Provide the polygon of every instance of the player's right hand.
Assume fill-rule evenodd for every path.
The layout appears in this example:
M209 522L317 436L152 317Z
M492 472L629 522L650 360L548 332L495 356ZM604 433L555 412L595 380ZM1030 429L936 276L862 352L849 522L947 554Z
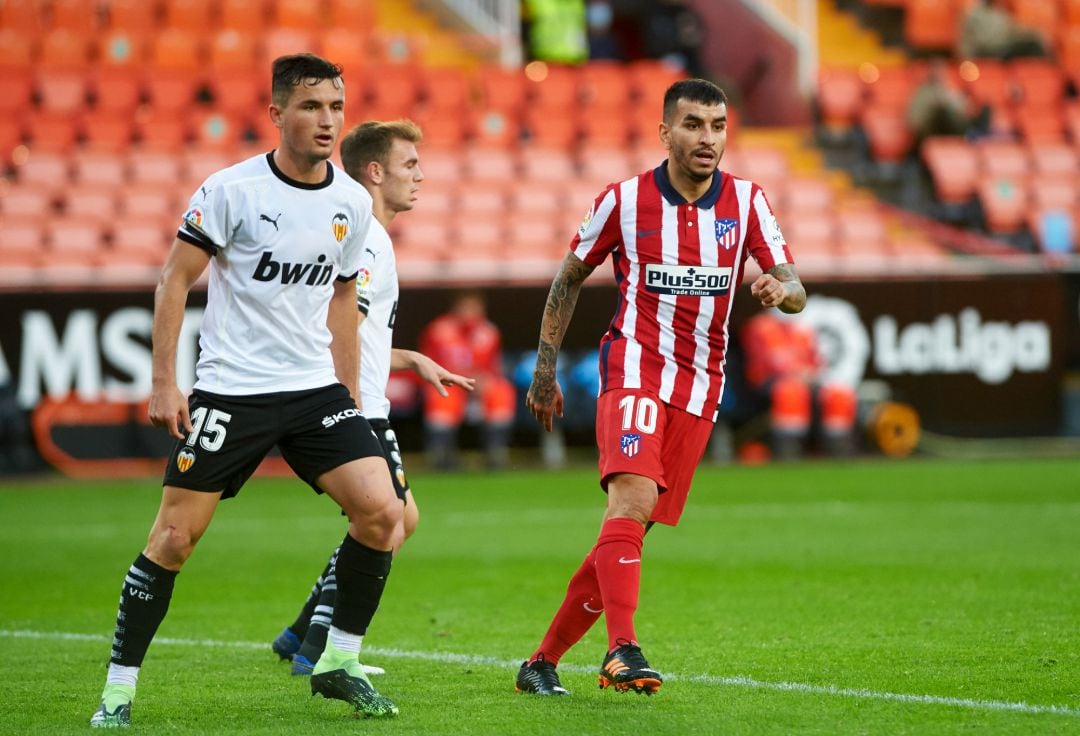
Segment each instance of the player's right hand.
M149 401L148 417L153 426L165 428L174 439L183 440L193 429L190 418L187 400L177 386L172 386L153 389Z
M552 429L554 415L563 417L563 394L557 380L539 380L535 375L526 397L526 403L530 411L537 420L549 433Z

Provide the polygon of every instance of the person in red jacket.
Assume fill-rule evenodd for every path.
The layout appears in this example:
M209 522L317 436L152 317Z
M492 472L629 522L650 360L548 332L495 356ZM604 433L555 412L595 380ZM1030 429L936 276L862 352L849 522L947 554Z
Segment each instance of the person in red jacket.
M458 466L457 437L459 426L467 420L477 420L483 424L483 443L488 467L505 467L508 459L508 447L516 400L513 385L503 373L500 332L497 326L486 318L486 302L478 292L470 291L459 294L449 312L438 317L426 326L420 336L420 350L452 372L462 369L476 379L476 389L471 395L451 388L446 396L424 387L424 416L426 444L430 462L439 469L452 469Z
M825 365L819 352L817 336L812 326L804 321L769 309L748 320L741 330L741 340L745 355L745 376L748 386L768 397L773 450L777 459L792 459L800 456L811 429L815 401L818 408L824 449L830 454L846 454L849 450L856 418L857 398L852 387L824 378Z

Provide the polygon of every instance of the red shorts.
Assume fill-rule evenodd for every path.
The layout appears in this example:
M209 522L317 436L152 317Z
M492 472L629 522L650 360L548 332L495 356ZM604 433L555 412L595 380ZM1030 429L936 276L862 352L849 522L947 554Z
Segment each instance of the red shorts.
M686 502L694 472L704 454L713 426L712 422L661 402L654 394L637 389L614 389L601 394L598 400L596 426L601 486L606 490L610 477L619 473L628 473L648 477L656 482L661 494L649 520L674 526L678 523Z

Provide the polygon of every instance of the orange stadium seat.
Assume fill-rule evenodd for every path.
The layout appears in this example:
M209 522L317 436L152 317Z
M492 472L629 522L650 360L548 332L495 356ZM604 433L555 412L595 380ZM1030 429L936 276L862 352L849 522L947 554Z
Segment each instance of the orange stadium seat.
M782 213L786 216L800 216L805 213L823 212L830 211L835 203L835 196L832 188L828 182L822 178L804 175L791 178L786 181L784 188L773 196L777 206L778 214Z
M307 0L270 0L270 13L272 24L280 28L292 28L312 32L321 30L324 22L324 13L321 4Z
M597 147L604 148L628 148L632 140L632 133L628 118L622 115L613 115L590 108L584 108L579 110L578 122L579 144L587 150Z
M471 108L467 113L469 120L469 135L475 145L485 147L506 147L515 145L519 142L521 135L520 123L517 117L500 109L490 108Z
M181 153L181 175L180 180L201 183L212 174L237 162L239 157L215 148L188 147ZM192 191L188 191L182 196L187 197Z
M1017 134L1030 144L1039 143L1050 143L1064 140L1066 131L1066 123L1064 110L1060 104L1051 104L1044 107L1022 105L1013 110L1013 118Z
M182 70L186 72L198 70L203 66L205 55L201 35L195 35L185 30L174 28L166 28L153 37L150 55L150 61L159 70Z
M973 194L980 174L980 166L976 150L964 138L942 136L927 138L922 145L921 155L931 173L937 195L944 202L950 204L960 204L968 202Z
M187 116L171 110L146 110L139 113L136 122L136 141L140 150L176 155L185 147L191 138L190 120Z
M49 25L54 28L68 28L79 32L91 34L96 33L100 23L99 4L96 0L52 0L49 6Z
M65 261L79 263L96 263L105 246L105 230L103 226L77 218L67 218L60 217L51 219L46 225L48 250L61 255Z
M1080 26L1080 0L1061 0L1061 6L1063 17L1063 24L1066 26Z
M627 70L632 98L640 104L657 106L657 101L662 100L667 88L677 80L686 76L680 68L661 61L643 59L634 61L628 64ZM659 118L659 110L654 115Z
M222 27L240 30L246 33L260 34L267 25L267 10L263 0L219 0L219 22Z
M862 115L861 123L868 139L871 157L878 162L899 163L905 159L914 142L914 135L907 122L905 109L890 106L886 107L874 105L865 109Z
M194 103L202 81L190 70L170 69L148 69L143 77L143 85L148 97L149 105L156 111L173 115L186 114Z
M528 97L533 105L544 108L557 108L570 109L578 105L578 69L571 67L549 65L547 76L537 81L530 81L527 86Z
M422 208L427 217L448 217L456 210L458 201L459 187L458 182L451 179L434 180L425 174L425 180L421 185L417 206ZM425 154L420 162L422 171L427 158Z
M216 14L217 2L213 0L166 0L163 4L164 24L167 28L180 30L192 34L205 35L207 29L215 27L217 22Z
M525 110L522 121L522 127L526 142L531 146L569 151L576 146L580 135L580 130L575 107L556 107L552 108L531 106Z
M0 232L4 233L0 241L0 260L4 265L4 271L14 267L38 267L42 261L42 254L45 242L45 223L22 218L13 219L5 216L0 216Z
M107 223L117 216L117 201L114 195L114 190L96 185L79 185L81 186L67 188L63 197L62 207L64 216L70 219L79 218L98 224Z
M507 111L516 117L523 108L525 100L528 81L519 69L506 69L492 65L483 67L479 73L479 83L484 104L489 108L498 110Z
M45 26L43 10L46 4L35 0L25 1L4 2L0 3L0 28L9 29L26 37L31 38L40 33Z
M96 38L96 62L98 74L102 76L114 74L117 68L130 67L137 67L145 62L147 54L148 40L127 30L120 29L111 31Z
M326 26L337 28L348 28L364 31L375 27L375 4L369 0L328 0Z
M0 111L0 169L6 167L11 161L11 157L17 147L21 146L23 141L23 128L21 122Z
M419 84L425 105L431 113L441 115L461 115L472 99L471 80L464 71L451 68L425 69L420 73Z
M192 124L193 144L204 149L214 148L231 152L235 150L241 144L246 128L246 115L231 114L224 111L201 111L193 116Z
M625 67L621 62L593 61L582 67L579 77L579 86L578 95L584 107L595 107L601 110L626 110L631 103L630 84Z
M571 235L577 230L585 214L594 203L597 197L606 190L607 183L598 185L594 182L580 179L575 179L558 184L557 191L561 194L564 216L573 223L571 229L567 231Z
M513 154L507 150L495 149L472 148L465 152L464 161L465 167L464 172L466 178L476 181L487 181L505 183L518 180L519 176L517 162Z
M38 110L32 112L26 116L24 129L31 148L41 151L49 151L62 154L70 153L75 146L79 132L77 117L59 116L53 113Z
M320 35L322 55L329 60L342 66L348 97L359 92L361 87L355 85L362 80L362 72L370 63L368 37L361 31L351 26L334 26Z
M957 38L959 15L958 1L954 0L908 0L904 17L904 37L908 44L919 50L938 51L953 51Z
M1074 175L1080 173L1080 161L1076 151L1065 142L1040 142L1029 145L1030 155L1036 173L1042 175L1053 175L1057 174Z
M937 268L944 261L949 259L949 253L944 248L925 236L915 232L905 230L892 236L890 240L893 265L905 268Z
M207 81L207 88L213 100L213 110L233 117L250 115L253 111L265 108L269 102L270 74L268 70L256 70L252 66L212 72Z
M139 216L145 218L172 219L177 218L186 202L178 203L174 194L174 188L171 184L149 186L145 183L134 183L118 191L117 201L120 213L125 217Z
M177 155L163 152L133 152L129 158L130 181L134 184L143 185L156 185L162 187L168 187L181 179L181 160Z
M1015 2L1012 7L1014 18L1020 25L1035 29L1042 34L1043 38L1049 41L1054 38L1055 34L1058 29L1061 15L1058 4L1058 0L1024 0L1020 2Z
M526 214L516 214L509 219L507 225L505 254L509 257L519 260L531 260L535 259L549 261L559 258L565 253L569 240L556 229L557 220L542 213L535 212Z
M262 34L258 55L257 66L269 69L274 59L284 55L306 52L318 53L319 49L316 35L313 32L298 28L271 28Z
M525 182L518 182L510 186L508 193L508 209L513 217L523 216L528 217L537 216L546 218L551 224L564 205L560 191L555 187L537 187Z
M837 240L839 247L848 253L881 252L888 249L887 231L884 220L877 210L869 207L857 207L840 211L836 218L837 230L836 228Z
M62 69L46 67L39 69L34 77L41 109L56 114L71 114L81 110L87 105L87 94L90 87L87 72L82 69Z
M104 152L123 153L132 145L134 138L135 124L130 115L108 111L98 111L94 110L83 114L80 118L80 128L83 148Z
M914 92L924 74L923 66L915 63L908 63L895 67L885 67L880 69L878 78L873 82L866 85L870 101L875 107L906 110Z
M463 177L465 169L465 155L459 150L436 149L429 151L420 143L420 166L426 180L421 188L429 186L440 187L449 182L456 182Z
M147 261L163 263L169 247L175 238L180 218L164 219L158 216L150 217L133 214L118 219L112 224L111 231L112 246L106 254L110 258L122 255L134 261Z
M424 218L420 210L401 220L395 241L395 254L400 262L437 261L445 259L450 250L452 234L447 219L442 217L434 218Z
M0 27L0 70L8 77L27 73L33 64L33 44L29 37L21 34L9 27ZM1 9L4 4L0 4Z
M1013 141L996 139L984 139L975 146L979 158L981 170L989 176L996 177L1022 178L1027 176L1031 169L1031 163L1028 150L1024 145Z
M1080 205L1080 185L1074 175L1064 174L1033 177L1030 184L1032 203L1037 209L1054 209L1072 212Z
M11 116L18 115L31 106L34 85L33 80L29 75L21 75L16 72L12 71L4 78L4 92L0 97L0 116L10 119Z
M567 151L556 149L534 148L526 148L520 152L520 167L523 179L554 184L558 184L577 177L577 173L573 156Z
M369 69L365 77L366 95L374 111L378 112L371 117L386 119L405 116L411 113L418 99L420 82L417 71L413 67L402 65L386 65Z
M986 227L992 234L1014 234L1024 225L1028 207L1028 193L1025 181L1005 178L984 178L978 184L978 196L983 208Z
M865 90L864 84L854 69L836 68L822 71L819 75L818 84L818 103L823 125L832 134L844 134L851 128L862 106Z
M423 133L423 143L430 148L453 149L460 148L468 135L468 121L463 114L440 114L436 112L425 111L414 116L414 121L421 126Z
M92 47L89 35L64 28L60 28L47 32L40 41L38 62L44 66L83 70L90 64Z
M130 118L140 103L143 94L142 77L143 71L133 67L98 67L95 71L91 87L91 96L94 101L94 106L97 110L126 115Z
M624 147L614 147L588 146L582 150L579 157L580 173L581 178L600 186L616 181L621 181L640 172L635 160Z
M1003 62L990 59L979 59L975 62L977 69L977 76L968 83L967 90L975 102L995 107L1002 107L1009 103L1016 95L1014 83L1008 69Z
M221 76L227 81L232 74L239 70L249 73L256 70L258 56L255 38L251 35L243 33L235 29L224 29L213 34L209 41L209 60L211 81ZM265 74L270 75L267 70Z
M74 153L71 159L73 179L77 183L85 185L95 185L106 188L115 187L124 183L128 177L126 160L112 153L92 150L82 150Z
M55 185L43 184L41 182L29 181L7 188L0 197L0 213L7 219L20 217L30 219L48 220L54 213L55 193L57 189Z
M1061 68L1053 62L1040 59L1017 59L1011 63L1011 73L1025 105L1040 106L1060 104L1065 90L1065 78Z
M107 11L108 27L112 29L123 29L137 33L145 34L148 38L159 29L160 25L159 7L158 3L145 0L105 0L105 6Z
M468 217L458 217L453 221L452 226L456 234L456 245L450 252L451 260L484 260L501 258L506 248L506 234L503 220L494 218L477 219Z
M507 200L502 186L476 186L466 187L460 192L455 210L455 214L465 218L480 218L497 219L503 216L507 209Z

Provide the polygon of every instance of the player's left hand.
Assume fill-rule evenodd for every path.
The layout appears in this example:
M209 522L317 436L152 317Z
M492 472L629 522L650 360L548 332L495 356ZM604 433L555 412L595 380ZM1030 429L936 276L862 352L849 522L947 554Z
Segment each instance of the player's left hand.
M441 396L448 396L445 386L457 386L468 391L473 391L476 384L476 379L451 372L430 358L420 353L415 353L413 370L424 380L434 386Z
M772 307L777 307L784 301L787 296L787 291L783 283L770 274L763 274L755 280L751 286L751 294L760 301L763 306L767 308Z

